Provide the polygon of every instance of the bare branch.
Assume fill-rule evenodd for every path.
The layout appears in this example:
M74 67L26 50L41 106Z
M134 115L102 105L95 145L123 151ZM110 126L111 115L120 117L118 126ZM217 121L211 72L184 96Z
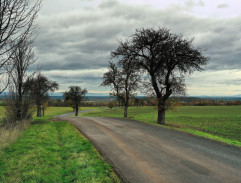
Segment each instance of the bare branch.
M14 50L18 48L19 44L21 44L21 41L28 39L37 32L37 27L34 23L37 17L37 14L41 7L42 0L39 0L35 3L33 3L29 0L0 0L0 70L4 69L5 65L8 65L9 60L13 57Z

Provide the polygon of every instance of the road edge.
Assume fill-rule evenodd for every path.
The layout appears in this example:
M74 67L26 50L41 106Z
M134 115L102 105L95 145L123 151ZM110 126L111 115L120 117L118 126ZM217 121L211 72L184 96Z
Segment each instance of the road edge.
M152 123L150 123L142 121L136 120L130 118L126 118L110 117L104 117L106 118L121 119L125 119L136 122L140 122L146 125L151 126L155 126L160 128L164 128L170 130L177 131L175 132L183 133L187 135L193 136L199 138L209 140L213 142L215 142L219 144L222 144L223 146L227 146L241 150L241 146L234 144L229 143L214 139L206 137L207 136L202 136L197 134L185 131L180 128L168 126L164 126ZM211 135L213 134L209 134L207 133L205 134ZM84 115L83 117L85 117ZM90 115L89 117L91 117Z
M116 175L118 176L122 183L132 183L130 182L129 182L123 174L123 173L118 170L120 169L117 169L113 162L106 155L96 143L91 140L91 138L89 138L89 136L80 129L73 123L70 121L66 119L62 119L58 117L55 117L55 121L57 122L58 121L66 121L76 128L84 137L90 141L90 142L98 152L103 159L103 160L109 164Z

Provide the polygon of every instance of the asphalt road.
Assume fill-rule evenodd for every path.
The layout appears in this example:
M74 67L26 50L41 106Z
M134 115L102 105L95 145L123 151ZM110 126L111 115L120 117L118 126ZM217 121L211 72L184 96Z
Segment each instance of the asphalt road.
M241 183L241 149L187 134L164 128L130 120L111 118L83 117L68 117L68 115L63 115L58 117L62 120L67 120L76 126L94 145L107 160L112 163L125 182L138 183L213 183Z

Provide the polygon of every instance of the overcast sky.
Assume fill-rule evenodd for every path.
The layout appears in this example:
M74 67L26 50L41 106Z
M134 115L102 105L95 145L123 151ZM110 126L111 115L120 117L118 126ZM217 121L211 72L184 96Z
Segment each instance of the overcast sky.
M233 0L134 0L43 0L43 6L39 14L38 22L40 28L39 35L35 42L36 55L43 74L47 75L50 79L58 82L61 86L60 91L65 91L71 85L79 85L93 93L110 92L108 88L99 87L103 73L106 72L107 62L110 57L110 52L118 47L117 39L124 39L130 37L135 31L135 29L149 27L153 28L164 27L169 29L174 33L181 34L188 38L194 37L194 45L208 51L205 54L210 57L210 62L206 67L204 72L199 73L197 72L187 77L187 93L192 96L203 95L232 95L241 94L241 1Z

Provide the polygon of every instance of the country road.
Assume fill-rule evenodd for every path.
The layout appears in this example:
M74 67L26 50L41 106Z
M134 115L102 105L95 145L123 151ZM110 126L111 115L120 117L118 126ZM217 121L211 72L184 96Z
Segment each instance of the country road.
M94 145L107 160L112 163L116 170L121 176L125 182L138 183L241 183L241 152L240 148L230 146L180 132L131 120L113 118L93 117L70 117L67 115L57 116L62 120L67 120L77 127Z

